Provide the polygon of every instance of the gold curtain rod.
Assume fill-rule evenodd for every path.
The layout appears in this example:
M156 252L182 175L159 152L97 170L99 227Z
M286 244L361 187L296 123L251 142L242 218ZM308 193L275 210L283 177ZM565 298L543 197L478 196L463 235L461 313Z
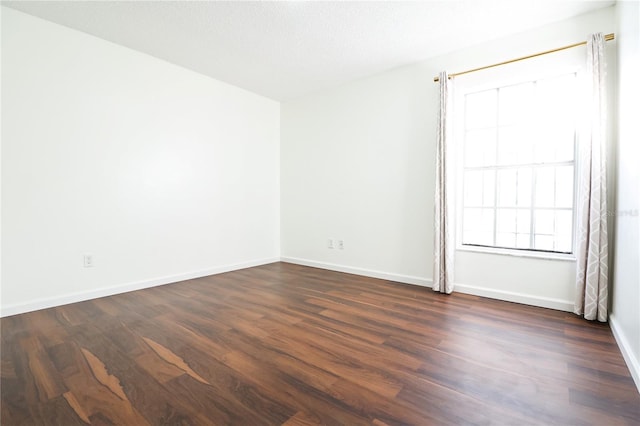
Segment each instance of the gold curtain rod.
M577 43L541 52L517 58L494 64L473 69L451 74L449 74L449 79L458 76L470 73L516 62L552 53L560 51L587 44L587 41L583 41ZM605 41L610 41L614 39L616 34L611 33L604 36ZM434 77L434 82L439 82L439 76Z

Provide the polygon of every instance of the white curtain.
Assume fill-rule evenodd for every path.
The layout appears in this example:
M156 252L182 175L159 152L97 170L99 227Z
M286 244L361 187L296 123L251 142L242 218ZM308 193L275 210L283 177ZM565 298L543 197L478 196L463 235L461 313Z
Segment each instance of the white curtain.
M578 233L575 312L589 320L607 321L608 299L608 261L606 155L606 111L604 37L601 33L590 35L587 44L587 97L585 117L585 134L579 139L578 180L578 221L577 225Z
M453 291L453 251L454 245L452 223L450 217L452 212L450 201L453 197L454 186L449 182L453 172L451 164L453 142L450 129L452 120L451 91L452 87L446 72L441 72L439 76L440 104L438 122L436 157L436 177L434 231L435 235L434 244L434 265L433 290L449 294Z

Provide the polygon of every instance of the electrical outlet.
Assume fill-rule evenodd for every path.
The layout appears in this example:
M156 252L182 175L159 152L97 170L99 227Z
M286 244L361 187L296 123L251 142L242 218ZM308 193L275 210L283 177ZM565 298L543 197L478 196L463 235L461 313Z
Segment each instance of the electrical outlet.
M94 258L92 254L85 254L83 257L83 264L85 268L94 267Z
M345 249L344 248L344 241L342 240L338 240L338 248L341 250Z
M327 247L330 249L334 249L334 240L329 238Z

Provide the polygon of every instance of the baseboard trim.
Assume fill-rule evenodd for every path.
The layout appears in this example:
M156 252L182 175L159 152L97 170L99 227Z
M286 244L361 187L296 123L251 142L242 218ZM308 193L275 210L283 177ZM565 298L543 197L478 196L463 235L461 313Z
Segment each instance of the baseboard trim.
M634 354L630 344L626 337L622 332L618 322L614 314L609 316L609 324L615 339L631 374L631 375L640 394L640 361Z
M454 283L454 290L462 293L484 297L534 306L569 312L572 312L574 306L573 302L560 299L529 295L528 294L492 289L471 285L459 283Z
M177 282L206 276L213 275L281 261L283 262L358 275L431 288L432 284L431 279L343 265L292 257L283 256L279 258L268 258L215 267L202 270L134 282L82 292L67 294L59 297L38 299L21 304L3 306L0 311L0 317L8 316L93 299ZM559 310L571 312L573 308L573 302L556 299L528 295L520 293L497 290L465 284L455 283L455 291L462 293Z
M573 312L573 302L564 300L529 295L521 293L511 292L485 288L466 284L456 283L453 290L462 293L506 301L547 308L564 311ZM316 267L322 269L348 273L403 283L417 285L432 288L432 280L426 278L390 273L362 268L354 267L285 256L281 258L281 261L305 266Z
M133 282L107 287L80 292L71 293L57 297L36 299L25 303L3 306L0 311L0 317L4 317L83 301L103 297L139 290L212 275L278 262L281 258L275 257L273 258L267 258L214 267L202 270Z
M390 273L374 270L330 263L291 257L281 257L282 262L295 264L339 272L347 273L403 283L428 287L432 287L432 280L413 276Z

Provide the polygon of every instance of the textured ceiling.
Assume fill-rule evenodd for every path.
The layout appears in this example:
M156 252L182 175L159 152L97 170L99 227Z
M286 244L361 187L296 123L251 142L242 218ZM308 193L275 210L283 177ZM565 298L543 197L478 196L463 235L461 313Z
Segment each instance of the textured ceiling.
M79 30L154 56L276 100L286 100L461 48L553 22L611 5L615 1L521 0L463 0L412 2L397 1L377 2L218 2L196 1L2 1L3 5Z

